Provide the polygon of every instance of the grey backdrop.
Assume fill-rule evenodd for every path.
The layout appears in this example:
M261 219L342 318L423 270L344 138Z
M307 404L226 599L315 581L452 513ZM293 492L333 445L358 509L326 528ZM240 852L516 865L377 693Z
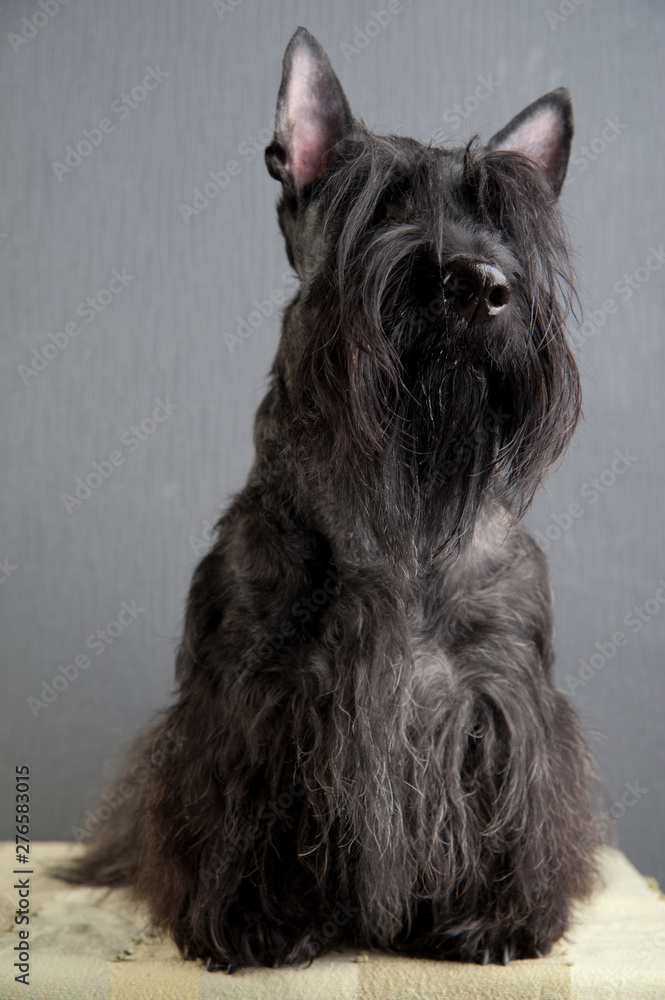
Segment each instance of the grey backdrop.
M0 11L0 129L3 139L3 196L0 205L0 272L3 324L1 561L3 704L2 835L12 836L12 779L14 763L32 767L33 837L65 839L101 788L105 762L172 692L173 660L189 579L220 503L242 485L251 461L251 424L278 338L279 316L262 316L255 306L291 286L274 210L279 187L265 172L262 153L272 120L283 49L298 23L312 30L328 50L354 109L373 126L426 138L489 136L535 97L565 82L573 92L578 129L563 203L579 262L586 326L573 328L584 374L586 420L571 451L528 516L550 558L556 597L558 678L589 730L622 847L641 870L665 878L663 773L663 579L662 318L665 309L662 109L665 12L661 1L573 0L369 3L178 0L58 1L3 0ZM62 499L96 469L101 469L77 504ZM207 190L212 198L193 202L195 188ZM252 335L234 344L238 326Z

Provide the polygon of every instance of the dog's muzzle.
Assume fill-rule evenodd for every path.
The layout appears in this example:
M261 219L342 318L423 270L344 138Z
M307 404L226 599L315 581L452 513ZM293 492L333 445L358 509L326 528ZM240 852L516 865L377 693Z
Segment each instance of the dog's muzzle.
M453 303L454 310L471 325L478 322L486 322L495 318L506 308L511 296L510 286L506 277L500 269L486 263L463 257L449 259L444 268L443 287L445 298Z

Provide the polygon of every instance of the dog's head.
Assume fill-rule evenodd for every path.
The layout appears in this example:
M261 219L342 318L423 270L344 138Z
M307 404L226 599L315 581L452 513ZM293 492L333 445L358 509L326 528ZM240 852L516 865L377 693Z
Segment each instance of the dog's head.
M565 88L549 93L524 110L484 146L476 140L461 148L439 148L405 137L376 135L354 117L324 50L304 28L297 29L286 51L273 140L265 152L268 169L283 185L279 216L290 260L302 280L296 316L288 318L276 370L284 379L292 409L293 426L308 439L308 459L317 452L338 475L345 469L360 482L399 482L401 504L422 520L428 507L455 509L454 524L476 507L487 486L517 514L525 509L543 475L568 444L580 412L580 389L576 365L566 342L564 324L572 288L570 261L557 203L567 166L572 135L572 108Z

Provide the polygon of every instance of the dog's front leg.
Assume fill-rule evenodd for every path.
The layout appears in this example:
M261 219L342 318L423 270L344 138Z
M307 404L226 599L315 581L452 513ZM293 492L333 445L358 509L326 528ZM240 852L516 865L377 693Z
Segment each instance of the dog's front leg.
M149 798L141 823L142 856L137 885L139 895L148 901L157 924L170 931L186 956L209 958L217 965L277 965L308 960L339 937L348 918L336 911L332 892L320 883L316 850L318 831L326 821L323 793L305 773L303 754L315 743L321 718L316 707L322 696L320 671L307 665L340 586L339 572L323 539L287 508L269 509L251 493L220 522L217 541L196 570L189 597L184 634L178 660L179 693L161 728L177 733L181 744L176 754L151 776Z

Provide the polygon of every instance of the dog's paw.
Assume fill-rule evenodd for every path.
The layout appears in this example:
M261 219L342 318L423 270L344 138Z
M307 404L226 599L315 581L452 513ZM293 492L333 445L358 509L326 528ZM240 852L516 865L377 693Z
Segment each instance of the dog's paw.
M469 946L461 948L458 956L460 960L480 964L497 964L508 965L511 961L524 959L543 958L551 947L542 943L538 946L523 935L516 935L505 938L485 942L481 941L474 946Z
M190 960L201 960L208 972L222 972L232 976L240 967L259 966L277 969L286 966L302 967L311 965L315 958L339 943L337 939L329 941L324 948L316 929L304 930L288 935L277 925L263 926L257 924L250 928L238 929L233 938L224 942L224 951L218 951L211 941L189 941L180 945L183 957Z
M224 971L229 975L233 974L238 969L238 965L231 963L222 962L222 963L217 962L211 955L205 961L206 970L210 972L220 971Z
M511 932L501 927L490 927L483 932L476 928L464 934L459 932L453 935L442 935L433 946L424 941L410 941L410 950L422 951L442 960L457 961L482 965L493 964L507 965L516 960L542 958L550 951L552 942L536 938L522 928Z

